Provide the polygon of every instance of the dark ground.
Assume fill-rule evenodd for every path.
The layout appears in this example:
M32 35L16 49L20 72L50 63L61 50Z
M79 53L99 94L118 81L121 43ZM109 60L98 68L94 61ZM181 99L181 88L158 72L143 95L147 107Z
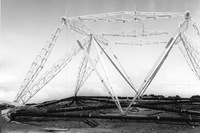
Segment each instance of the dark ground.
M23 117L25 116L16 118L16 122L6 122L4 119L2 122L2 133L45 133L50 132L50 130L45 130L47 127L52 129L57 128L57 131L51 131L55 133L200 133L200 123L196 123L192 122L191 123L181 122L159 121L145 120L125 120L103 119L98 119L92 118L94 119L84 118L62 118L30 117ZM139 110L130 112L133 115L139 115L137 116L144 115L155 115L169 117L180 117L180 114L170 113L163 111L159 111L148 109L136 108ZM186 109L200 111L200 106L199 102L192 104L186 104L158 105L166 108L175 109ZM108 114L119 113L116 109L105 109L107 110L89 111L87 113L104 113ZM72 104L65 104L71 101L68 101L61 104L54 104L47 107L49 108L56 108L61 107L64 105L68 107L77 107ZM87 101L82 101L80 106L85 105L100 105L103 103ZM29 108L28 110L25 108L21 108L33 112L35 108ZM92 127L88 122L88 120L94 124L96 122L96 125ZM85 113L88 111L81 111ZM81 113L79 111L76 113Z
M25 121L21 123L11 122L7 122L3 119L2 126L2 133L36 133L49 132L44 130L46 128L54 128L65 129L65 131L57 131L55 132L72 133L199 133L200 131L200 126L197 126L196 123L179 123L175 122L145 121L122 120L105 120L95 119L99 124L98 126L93 128L83 122L83 119L59 119L40 118L36 120L22 120Z

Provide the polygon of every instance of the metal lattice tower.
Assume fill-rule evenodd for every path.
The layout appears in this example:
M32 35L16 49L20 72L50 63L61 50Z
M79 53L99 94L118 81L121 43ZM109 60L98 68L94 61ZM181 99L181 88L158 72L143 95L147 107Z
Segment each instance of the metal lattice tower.
M108 13L71 17L67 18L63 17L60 25L53 34L51 38L46 45L37 56L32 64L30 69L27 74L21 87L14 101L15 102L21 103L25 104L27 102L36 94L62 70L81 50L83 52L83 56L79 67L76 84L75 91L75 96L86 81L93 72L95 72L106 90L113 100L121 113L121 114L126 115L128 112L132 104L134 104L136 99L142 95L146 90L152 81L167 58L174 44L181 42L183 42L185 52L185 56L190 64L191 68L197 77L200 79L200 65L199 67L200 59L199 57L200 51L194 43L193 44L184 32L188 29L188 25L191 20L193 22L193 26L199 36L199 29L196 22L192 19L189 12L184 13L156 12L123 11L120 12ZM167 19L174 18L178 17L183 19L180 24L175 33L168 42L160 56L148 74L139 88L135 87L122 65L115 54L111 50L108 39L106 39L107 36L112 37L141 37L165 35L169 32L157 30L144 30L146 29L138 30L124 31L116 33L104 33L98 34L93 31L83 24L82 22L107 22L109 23L116 22L124 24L132 22L152 21L160 19ZM36 79L47 61L49 56L64 25L68 27L74 36L77 43L75 47L70 50L43 74L40 78ZM103 53L117 71L123 78L126 82L136 93L126 110L123 110L114 89L113 84L108 72L107 67L102 57ZM166 41L150 41L145 42L139 41L140 42L133 41L128 43L120 42L122 43L116 42L116 44L129 45L148 45L155 44L166 43ZM100 62L106 78L103 78L96 66L98 62ZM96 54L94 59L92 59L90 54L92 45L96 50ZM106 52L110 50L115 61L112 60L111 56ZM83 39L78 38L78 35L82 35Z

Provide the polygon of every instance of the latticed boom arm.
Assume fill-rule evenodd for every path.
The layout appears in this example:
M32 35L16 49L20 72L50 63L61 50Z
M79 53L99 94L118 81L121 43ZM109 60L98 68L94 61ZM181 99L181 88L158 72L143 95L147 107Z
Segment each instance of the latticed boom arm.
M168 34L168 33L167 31L163 31L153 30L155 31L151 30L133 30L131 31L125 31L127 32L123 31L122 32L118 32L114 33L116 32L108 33L102 33L103 36L107 36L120 37L143 37L152 36L161 35Z
M55 32L53 33L51 38L47 43L45 47L41 50L39 55L37 55L36 59L34 61L31 66L30 71L29 69L28 73L25 78L21 87L20 88L20 89L14 101L15 102L19 102L21 96L24 91L28 90L30 86L31 86L33 82L40 72L45 64L55 44L59 34L60 33L62 28L64 24L64 22L62 19L61 26L57 28Z
M82 60L81 65L83 65L83 66L79 68L79 73L80 73L77 80L75 91L75 96L77 96L77 94L80 89L86 81L90 76L94 70L94 68L89 67L91 66L86 65L86 63L85 63L87 59L84 58L84 60ZM98 54L94 60L94 65L96 68L96 66L99 61L99 57Z
M76 96L80 88L83 81L83 78L85 74L87 69L86 69L88 64L88 60L86 56L83 56L82 61L81 61L78 73L76 85L75 90L75 96ZM87 49L88 54L90 51L92 38L90 38L90 40L89 44L86 49Z
M195 75L200 81L200 47L199 47L195 44L184 34L182 35L181 36L181 40L183 44L185 50L185 54L183 49L181 49L181 51L183 54L188 64Z
M168 42L164 41L147 41L145 42L141 40L137 41L134 41L133 43L133 41L125 43L126 42L115 42L116 45L137 45L141 46L146 45L161 44L165 44Z
M83 85L92 73L94 70L94 68L92 68L89 66L88 66L86 71L82 79L82 81L80 85L81 88ZM98 54L94 60L94 65L96 68L96 66L99 61L99 57Z
M28 89L22 92L22 94L19 98L18 102L26 103L29 100L41 89L52 79L69 63L78 53L79 53L80 49L78 46L73 48L68 52L63 56L63 57L58 60L58 62L53 65L50 69L46 71L44 75L42 75L40 79L35 82L33 86L32 86ZM85 39L83 41L83 46L87 45L89 42L89 40Z
M65 19L65 24L69 26L69 28L75 32L80 33L78 34L86 35L88 36L93 35L93 39L94 37L97 41L98 39L98 42L104 45L107 45L108 44L108 40L105 39L102 35L98 35L96 34L91 30L83 24L78 21L75 20Z
M181 17L184 16L184 13L178 13L162 12L164 13L156 12L148 12L130 11L123 11L119 12L115 12L109 13L97 14L81 16L74 17L68 18L72 20L85 21L91 21L98 22L96 21L113 22L123 22L123 23L135 21L152 20L161 19L177 17Z
M73 49L62 58L43 75L37 82L32 85L35 79L39 73L42 69L45 64L50 53L53 47L64 24L70 25L71 29L72 29L77 32L82 34L85 35L89 36L89 35L94 32L92 31L82 24L76 21L69 21L64 18L62 18L62 23L60 27L56 29L56 30L51 39L44 48L42 48L41 52L33 63L25 79L23 84L20 89L14 101L16 102L20 102L25 103L30 99L43 87L56 75L64 68L73 57L74 56L80 51L80 48L75 48ZM107 45L107 40L100 35L94 35L94 36L99 42L105 44L103 45ZM84 47L85 45L85 43L89 43L88 42L84 42ZM81 85L83 84L82 82Z

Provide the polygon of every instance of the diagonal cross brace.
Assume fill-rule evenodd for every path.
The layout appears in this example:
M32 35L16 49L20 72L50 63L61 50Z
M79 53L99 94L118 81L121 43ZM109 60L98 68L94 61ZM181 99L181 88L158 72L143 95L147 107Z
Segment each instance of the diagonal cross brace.
M188 27L188 21L190 18L190 14L188 11L185 16L185 19L183 23L181 24L180 25L176 33L175 32L175 36L170 39L161 55L158 59L156 63L154 65L145 79L139 89L137 94L136 94L127 108L125 112L125 114L127 113L132 105L136 100L136 99L144 93L154 78L164 62L168 56L168 55L171 50L177 39Z

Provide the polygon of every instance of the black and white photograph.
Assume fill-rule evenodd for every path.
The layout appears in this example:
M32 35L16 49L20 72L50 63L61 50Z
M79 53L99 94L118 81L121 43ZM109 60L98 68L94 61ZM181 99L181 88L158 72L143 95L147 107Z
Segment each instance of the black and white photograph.
M49 132L58 133L200 133L200 0L0 0L1 9L0 60L0 133L47 133Z

